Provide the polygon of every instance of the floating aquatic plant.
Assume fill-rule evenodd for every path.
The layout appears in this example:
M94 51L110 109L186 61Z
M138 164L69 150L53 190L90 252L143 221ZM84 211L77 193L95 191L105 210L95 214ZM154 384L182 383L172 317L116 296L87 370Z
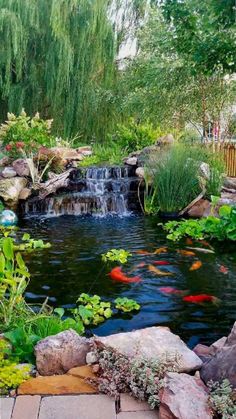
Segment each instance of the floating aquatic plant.
M123 264L128 262L128 257L131 257L132 255L131 253L123 249L110 249L106 254L102 254L102 260L105 262L119 262Z

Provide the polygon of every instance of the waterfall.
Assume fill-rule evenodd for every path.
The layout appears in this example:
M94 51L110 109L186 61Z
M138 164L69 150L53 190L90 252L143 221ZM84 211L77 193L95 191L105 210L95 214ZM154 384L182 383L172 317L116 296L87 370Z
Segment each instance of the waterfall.
M59 191L55 195L49 196L42 200L38 198L31 198L27 201L23 203L21 208L23 215L30 216L40 215L49 216L72 215L91 215L104 216L108 214L125 216L129 214L133 211L139 210L139 205L137 193L138 189L138 180L135 174L135 168L128 166L122 167L92 167L85 169L76 169L66 189Z

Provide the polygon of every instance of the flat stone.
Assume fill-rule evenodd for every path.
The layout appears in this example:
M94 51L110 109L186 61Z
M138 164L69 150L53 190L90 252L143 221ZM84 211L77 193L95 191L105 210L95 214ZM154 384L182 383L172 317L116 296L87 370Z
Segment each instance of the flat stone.
M228 379L231 384L235 389L236 385L236 361L235 363L236 355L236 321L233 327L223 346L218 350L217 350L215 354L208 362L204 363L202 368L200 372L201 377L205 383L211 380L221 382L225 379Z
M11 419L38 419L38 416L41 398L40 396L17 396L13 412L12 417Z
M93 154L92 147L90 146L83 146L78 148L77 147L77 152L83 155L84 156L89 156Z
M12 398L8 398L4 397L5 398L0 398L0 418L3 419L11 419L11 417L15 401L15 399L11 397Z
M151 327L131 332L115 334L105 337L96 337L95 341L106 347L110 347L124 355L132 358L135 357L143 357L149 359L155 359L155 358L167 360L177 359L177 371L182 372L187 372L198 369L202 366L202 362L198 356L186 346L186 345L180 338L180 337L174 334L166 327Z
M21 384L18 389L18 395L24 395L22 394L33 395L52 395L75 394L85 394L89 393L93 394L98 392L90 384L86 383L84 379L80 378L70 375L64 374L66 375L50 376L46 377L38 376L40 377L30 379Z
M125 159L125 164L132 166L136 166L137 165L137 161L138 161L137 157L127 157L129 158Z
M86 364L86 356L90 349L90 340L80 336L75 331L70 329L53 336L50 336L38 342L35 348L36 364L39 374L45 376L57 374L62 374L74 367L81 366Z
M200 379L187 374L167 373L164 379L164 388L159 392L160 400L159 419L210 419L213 417L208 403L209 394L207 388Z
M96 395L92 396L80 395L82 396L47 397L43 398L41 404L39 419L116 419L115 406L114 400L106 396L102 395Z
M140 411L138 412L121 412L117 415L117 419L156 419L159 417L157 411ZM188 419L190 419L189 417Z
M12 178L16 176L17 174L15 170L11 167L5 167L2 171L1 173L2 177L7 178Z
M68 374L77 377L87 379L87 378L91 378L95 379L96 377L96 376L93 371L91 366L87 365L83 366L77 367L71 369L66 373Z
M150 411L151 409L147 402L141 401L136 399L128 394L121 394L120 397L120 408L121 412L133 412L146 411Z
M32 190L28 188L24 188L20 191L19 196L19 200L24 200L28 199L29 195L30 196L32 192Z

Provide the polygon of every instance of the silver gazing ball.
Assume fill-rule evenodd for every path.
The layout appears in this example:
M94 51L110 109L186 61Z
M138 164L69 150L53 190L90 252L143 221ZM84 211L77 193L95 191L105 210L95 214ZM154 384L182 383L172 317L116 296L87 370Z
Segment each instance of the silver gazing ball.
M0 225L7 227L16 225L18 221L18 217L17 216L13 211L9 210L3 210L0 214Z

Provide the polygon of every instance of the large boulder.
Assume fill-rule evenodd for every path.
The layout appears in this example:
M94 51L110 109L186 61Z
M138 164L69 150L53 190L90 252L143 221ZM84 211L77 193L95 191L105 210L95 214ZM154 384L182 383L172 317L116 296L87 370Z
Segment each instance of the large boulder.
M50 336L38 342L35 348L36 364L39 374L43 376L48 376L56 374L63 374L74 367L85 365L86 361L86 356L90 349L90 340L77 334L75 331L70 329L53 336Z
M16 159L12 164L13 167L18 176L24 177L23 176L29 177L28 176L30 175L30 171L29 166L26 160L24 159Z
M210 419L213 417L208 403L208 392L207 388L199 378L185 374L171 373L172 372L166 374L164 381L164 387L160 394L160 400L159 419Z
M58 158L65 161L72 160L80 161L83 160L83 154L75 149L64 147L55 147L50 149L50 152Z
M199 369L202 365L202 362L198 356L186 346L186 345L180 338L180 337L174 334L167 327L151 327L131 332L115 334L105 337L96 337L95 342L103 346L112 348L124 355L132 358L135 357L143 357L147 359L163 359L173 361L173 359L177 359L177 366L176 370L180 372L187 372Z
M15 209L17 206L19 198L20 192L25 188L27 184L27 180L26 178L14 177L15 178L4 179L0 179L0 196L7 205L9 207L13 209Z
M174 137L171 133L167 134L157 139L156 144L160 145L169 146L173 145L175 141Z
M203 366L200 372L201 376L205 383L211 380L221 382L225 379L228 379L233 387L236 388L236 333L236 322L235 322L231 332L226 340L219 341L217 345L214 345L217 349L214 356L207 362L203 364Z
M206 212L210 212L211 204L208 200L204 199L201 199L195 203L188 211L188 215L191 217L195 218L199 218L203 217L206 213Z

